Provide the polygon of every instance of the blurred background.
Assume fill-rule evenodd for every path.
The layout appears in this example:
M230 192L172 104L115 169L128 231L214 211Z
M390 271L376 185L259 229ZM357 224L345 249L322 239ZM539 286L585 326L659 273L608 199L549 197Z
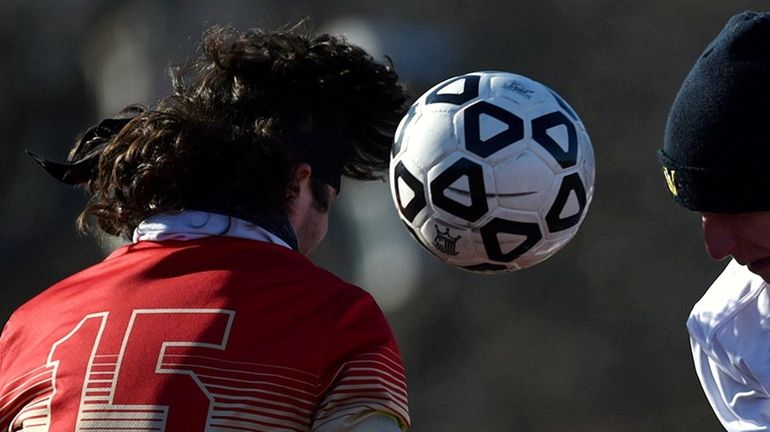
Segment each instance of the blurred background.
M83 192L54 182L22 152L26 148L63 161L77 133L132 102L152 103L171 90L164 70L192 55L202 31L211 24L272 28L310 16L316 30L343 34L381 60L390 55L414 99L439 80L474 70L505 70L529 76L556 90L577 110L591 135L597 159L596 194L579 234L562 252L533 268L500 276L483 276L457 270L439 262L413 242L400 223L386 183L346 184L333 212L330 235L314 259L337 274L370 290L384 308L399 341L408 373L413 431L721 431L694 374L684 322L691 307L725 264L710 262L703 250L698 216L677 207L670 198L654 154L661 143L667 111L690 66L731 15L746 9L768 9L767 1L632 0L391 0L283 1L271 0L189 1L0 0L0 144L4 158L1 177L0 324L24 301L61 278L101 259L115 242L77 234L73 222L87 200Z

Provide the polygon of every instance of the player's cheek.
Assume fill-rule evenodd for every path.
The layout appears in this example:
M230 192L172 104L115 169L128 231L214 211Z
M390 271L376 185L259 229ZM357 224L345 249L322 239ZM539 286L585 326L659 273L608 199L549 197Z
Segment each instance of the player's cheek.
M730 255L737 245L737 240L731 229L731 223L729 218L719 215L704 213L702 217L702 221L703 233L706 250L711 257L716 260L720 260L725 258Z

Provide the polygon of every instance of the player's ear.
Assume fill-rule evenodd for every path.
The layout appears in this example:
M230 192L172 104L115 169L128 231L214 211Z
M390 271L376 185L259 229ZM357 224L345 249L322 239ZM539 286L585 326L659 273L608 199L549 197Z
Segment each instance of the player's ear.
M294 199L299 196L302 189L309 185L312 172L311 166L307 163L300 163L295 165L292 171L287 189L287 197Z

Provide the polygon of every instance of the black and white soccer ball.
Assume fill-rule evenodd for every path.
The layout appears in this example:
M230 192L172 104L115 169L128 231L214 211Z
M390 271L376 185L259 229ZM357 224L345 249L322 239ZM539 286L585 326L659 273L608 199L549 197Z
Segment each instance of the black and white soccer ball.
M573 238L584 219L594 191L595 161L589 135L575 111L556 93L544 85L523 76L504 72L474 72L441 82L421 96L411 107L396 131L389 172L391 192L400 216L407 229L422 246L443 261L466 270L486 273L518 270L540 263L561 249Z

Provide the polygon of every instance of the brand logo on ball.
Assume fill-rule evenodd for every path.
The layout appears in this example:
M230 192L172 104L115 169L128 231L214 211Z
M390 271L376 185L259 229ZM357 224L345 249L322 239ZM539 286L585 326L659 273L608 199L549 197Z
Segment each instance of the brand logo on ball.
M433 245L440 251L448 255L455 256L459 254L456 250L456 245L457 241L462 237L458 235L455 237L450 234L450 228L447 226L446 231L442 232L437 225L433 224L436 230L436 237L434 238Z
M527 99L531 99L531 94L535 92L522 84L516 81L510 81L505 83L502 87L506 89L516 93L526 98Z

